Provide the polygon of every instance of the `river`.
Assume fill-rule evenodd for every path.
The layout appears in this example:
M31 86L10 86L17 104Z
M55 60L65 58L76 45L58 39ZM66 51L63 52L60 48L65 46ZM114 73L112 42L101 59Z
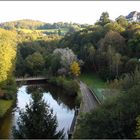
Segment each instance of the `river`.
M43 98L48 105L53 109L53 113L56 114L58 125L57 131L58 130L62 130L60 129L64 128L65 134L65 138L67 138L67 131L69 130L72 120L74 116L74 109L76 105L76 101L74 97L68 97L66 93L64 93L64 91L55 87L48 85L23 85L18 88L17 96L17 100L14 107L12 108L0 122L0 137L1 139L5 139L12 138L12 127L16 125L17 119L19 116L19 109L25 109L26 104L29 104L30 101L32 101L31 94L35 94L33 93L37 91L36 90L43 93Z

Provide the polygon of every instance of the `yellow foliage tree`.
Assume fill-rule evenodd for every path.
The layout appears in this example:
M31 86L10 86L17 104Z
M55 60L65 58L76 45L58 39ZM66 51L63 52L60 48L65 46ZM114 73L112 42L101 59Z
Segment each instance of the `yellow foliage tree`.
M71 73L75 76L79 76L80 74L80 66L78 62L75 61L74 60L70 66Z
M8 79L9 76L12 72L14 68L16 53L16 43L15 39L16 37L15 33L11 31L7 31L3 29L0 29L0 83Z

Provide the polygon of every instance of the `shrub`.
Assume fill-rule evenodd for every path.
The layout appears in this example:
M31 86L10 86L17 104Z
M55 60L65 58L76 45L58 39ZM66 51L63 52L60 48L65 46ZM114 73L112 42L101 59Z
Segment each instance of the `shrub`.
M69 96L77 96L77 94L79 90L79 86L77 82L73 80L67 80L65 77L59 76L60 77L52 78L49 80L50 83L60 87L61 88L63 88Z
M11 99L15 99L16 97L17 88L16 90L16 84L15 80L11 78L12 79L7 80L6 84L3 89L4 93L4 94L3 98L8 100Z

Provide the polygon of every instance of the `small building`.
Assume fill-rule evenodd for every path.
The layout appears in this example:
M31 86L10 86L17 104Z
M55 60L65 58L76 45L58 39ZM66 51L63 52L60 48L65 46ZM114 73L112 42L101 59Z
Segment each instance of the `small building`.
M126 19L130 22L140 22L140 12L134 11L130 12L126 17Z

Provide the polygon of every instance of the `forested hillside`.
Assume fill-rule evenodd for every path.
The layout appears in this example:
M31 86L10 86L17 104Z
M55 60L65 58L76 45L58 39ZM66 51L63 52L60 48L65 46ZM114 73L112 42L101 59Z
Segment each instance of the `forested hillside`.
M2 28L10 30L14 29L18 31L29 32L27 33L32 33L32 31L41 32L43 32L45 34L55 34L64 35L68 32L74 32L82 29L88 27L86 26L90 26L87 24L80 24L76 23L60 22L54 23L50 24L52 23L47 23L39 21L27 19L24 19L22 20L13 21L9 22L5 22L0 24L0 28Z
M109 80L120 77L123 73L129 73L134 72L134 71L138 66L139 68L140 49L139 45L140 39L140 23L128 23L128 22L125 18L121 18L116 21L111 21L108 16L104 15L102 18L103 14L99 21L94 25L81 31L75 33L70 35L69 34L64 37L60 42L60 46L63 47L68 47L74 51L78 56L78 58L83 60L84 62L84 70L87 71L91 71L94 73L98 73L103 79L108 80Z
M39 21L32 20L26 19L24 20L20 20L8 22L2 23L0 25L1 28L8 29L14 29L18 28L25 29L37 29L39 27L44 25L46 23Z

